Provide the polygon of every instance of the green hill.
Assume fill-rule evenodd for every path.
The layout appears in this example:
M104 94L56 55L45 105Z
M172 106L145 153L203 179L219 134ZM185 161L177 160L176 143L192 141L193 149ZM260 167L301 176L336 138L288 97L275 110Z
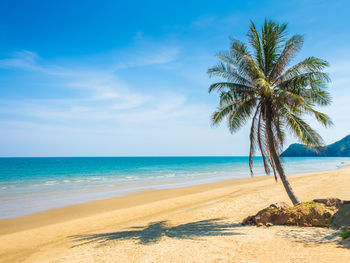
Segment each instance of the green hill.
M301 144L292 144L280 155L283 157L350 157L350 134L342 139L334 143L324 147L318 152L305 146Z

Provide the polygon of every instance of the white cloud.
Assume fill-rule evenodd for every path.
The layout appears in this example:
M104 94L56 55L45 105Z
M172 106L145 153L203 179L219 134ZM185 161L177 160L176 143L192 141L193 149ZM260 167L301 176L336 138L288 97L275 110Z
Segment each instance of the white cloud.
M151 48L151 52L149 49L143 50L132 51L130 55L126 55L123 62L116 63L116 65L112 66L112 70L116 71L122 69L136 67L141 67L166 64L172 62L177 58L180 53L179 47L163 47L155 46Z
M37 65L37 59L40 57L35 53L30 51L24 50L23 51L19 51L14 53L13 54L10 58L2 59L0 61L0 67L5 68L16 68L30 70L39 70L43 69L41 67Z
M66 67L59 65L43 63L44 59L29 54L3 61L1 65L23 70L32 70L52 77L52 81L61 88L71 91L62 98L51 98L1 99L0 107L0 134L6 141L0 140L6 147L2 149L1 155L22 155L8 150L15 144L21 145L19 151L24 155L132 155L132 150L141 154L171 154L179 151L179 146L167 146L172 140L182 144L203 137L209 127L209 122L208 118L211 108L204 104L189 104L185 95L175 91L170 91L165 87L152 93L146 87L141 91L136 91L129 85L119 80L117 74L109 70L113 65L106 65L106 70L89 67ZM175 60L179 50L163 48L156 55L152 52L123 66L128 67L143 66L168 63ZM87 149L85 144L95 145L94 149ZM28 147L32 148L32 153L28 154Z

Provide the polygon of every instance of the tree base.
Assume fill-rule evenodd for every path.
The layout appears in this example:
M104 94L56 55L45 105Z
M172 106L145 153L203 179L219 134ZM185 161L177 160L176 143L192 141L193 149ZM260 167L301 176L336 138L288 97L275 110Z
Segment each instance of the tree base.
M332 226L336 228L346 227L350 227L350 202L334 198L330 198L328 199L316 199L311 202L307 202L301 203L292 207L283 202L270 205L270 206L260 211L255 216L249 216L241 223L245 225L270 226L275 225L304 226L302 227L330 227Z

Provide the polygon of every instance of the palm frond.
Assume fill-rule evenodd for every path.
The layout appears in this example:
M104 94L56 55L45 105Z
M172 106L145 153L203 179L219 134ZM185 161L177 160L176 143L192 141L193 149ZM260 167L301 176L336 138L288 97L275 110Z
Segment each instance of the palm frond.
M245 62L248 66L247 67L247 74L253 79L261 78L265 78L265 75L262 69L260 68L258 63L251 57L247 55L246 54L243 58Z
M293 113L285 107L281 110L284 111L284 116L290 129L296 136L300 141L309 147L311 147L316 149L320 148L323 144L323 141L320 135L313 129L302 119Z
M235 132L236 131L242 127L246 123L252 112L255 105L256 105L256 101L255 98L253 98L235 105L235 109L229 113L228 118L228 126L231 133Z
M314 57L309 57L293 66L280 75L278 79L278 82L283 82L287 80L293 79L295 77L307 74L308 73L322 73L322 72L325 68L329 66L329 64L327 61ZM329 80L328 76L326 79ZM322 75L324 76L329 75L325 74L327 75Z
M268 152L268 159L269 163L272 168L275 181L277 182L278 180L277 181L277 176L275 164L271 156L270 152Z
M318 88L311 88L313 89L309 89L305 90L304 94L305 100L309 103L321 106L325 106L329 105L332 101L330 94L326 91L322 90Z
M260 110L260 104L259 104L256 109L253 117L250 132L250 142L249 161L249 165L251 176L253 176L253 157L255 153L257 141L256 135L258 127L257 122L258 115Z
M249 44L253 47L255 54L255 58L258 63L260 68L263 69L264 67L264 61L262 47L261 38L259 34L256 29L255 24L251 21L250 23L249 30L247 35Z
M220 91L218 92L222 91L227 88L229 90L232 92L242 93L253 94L253 87L241 84L234 83L230 82L218 82L211 85L210 85L209 89L209 93L210 93L215 90Z
M268 151L266 146L267 144L266 140L265 139L265 135L262 139L262 133L264 134L263 129L264 131L264 126L261 113L259 116L257 132L257 139L259 148L262 156L264 168L266 174L270 174L270 169L268 161L266 159L266 155L268 155Z
M225 64L220 62L215 66L211 68L208 69L207 73L208 73L210 77L215 76L221 77L235 83L245 85L251 85L251 81L244 76L238 72L238 70L228 64Z
M303 36L299 35L293 35L286 43L284 49L277 62L274 66L269 77L269 79L273 81L274 80L280 75L288 64L289 64L296 54L302 47L304 40Z
M332 126L333 124L333 123L329 116L316 110L312 107L308 105L306 106L304 106L304 110L308 113L314 116L316 120L322 124L323 126L328 127Z
M287 34L286 30L287 24L279 24L271 20L266 20L262 28L262 43L264 58L265 65L264 66L264 72L266 76L268 76L273 67L281 53L282 45L283 41L284 41Z

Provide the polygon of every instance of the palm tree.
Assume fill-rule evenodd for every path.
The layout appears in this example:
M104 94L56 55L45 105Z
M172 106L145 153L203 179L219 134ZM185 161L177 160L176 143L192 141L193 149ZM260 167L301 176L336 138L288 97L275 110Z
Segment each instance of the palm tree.
M213 124L218 124L226 118L231 133L236 131L251 119L249 165L252 176L253 156L257 148L260 150L266 174L272 170L276 181L279 176L290 199L294 205L300 202L291 187L287 179L280 159L280 155L285 139L285 133L286 129L294 135L303 143L309 147L317 149L323 145L322 137L301 117L306 114L310 115L326 127L332 124L330 118L325 114L318 111L314 107L328 105L331 101L330 95L326 90L327 84L330 80L327 74L322 71L329 65L327 61L314 57L309 57L291 67L287 68L295 56L302 47L304 40L303 36L297 34L287 39L286 24L280 24L266 19L259 34L255 25L251 21L247 36L249 44L233 39L229 51L221 51L215 56L221 61L215 66L208 69L209 77L216 76L226 80L212 84L209 89L209 93L215 90L220 94L219 107L212 117Z

